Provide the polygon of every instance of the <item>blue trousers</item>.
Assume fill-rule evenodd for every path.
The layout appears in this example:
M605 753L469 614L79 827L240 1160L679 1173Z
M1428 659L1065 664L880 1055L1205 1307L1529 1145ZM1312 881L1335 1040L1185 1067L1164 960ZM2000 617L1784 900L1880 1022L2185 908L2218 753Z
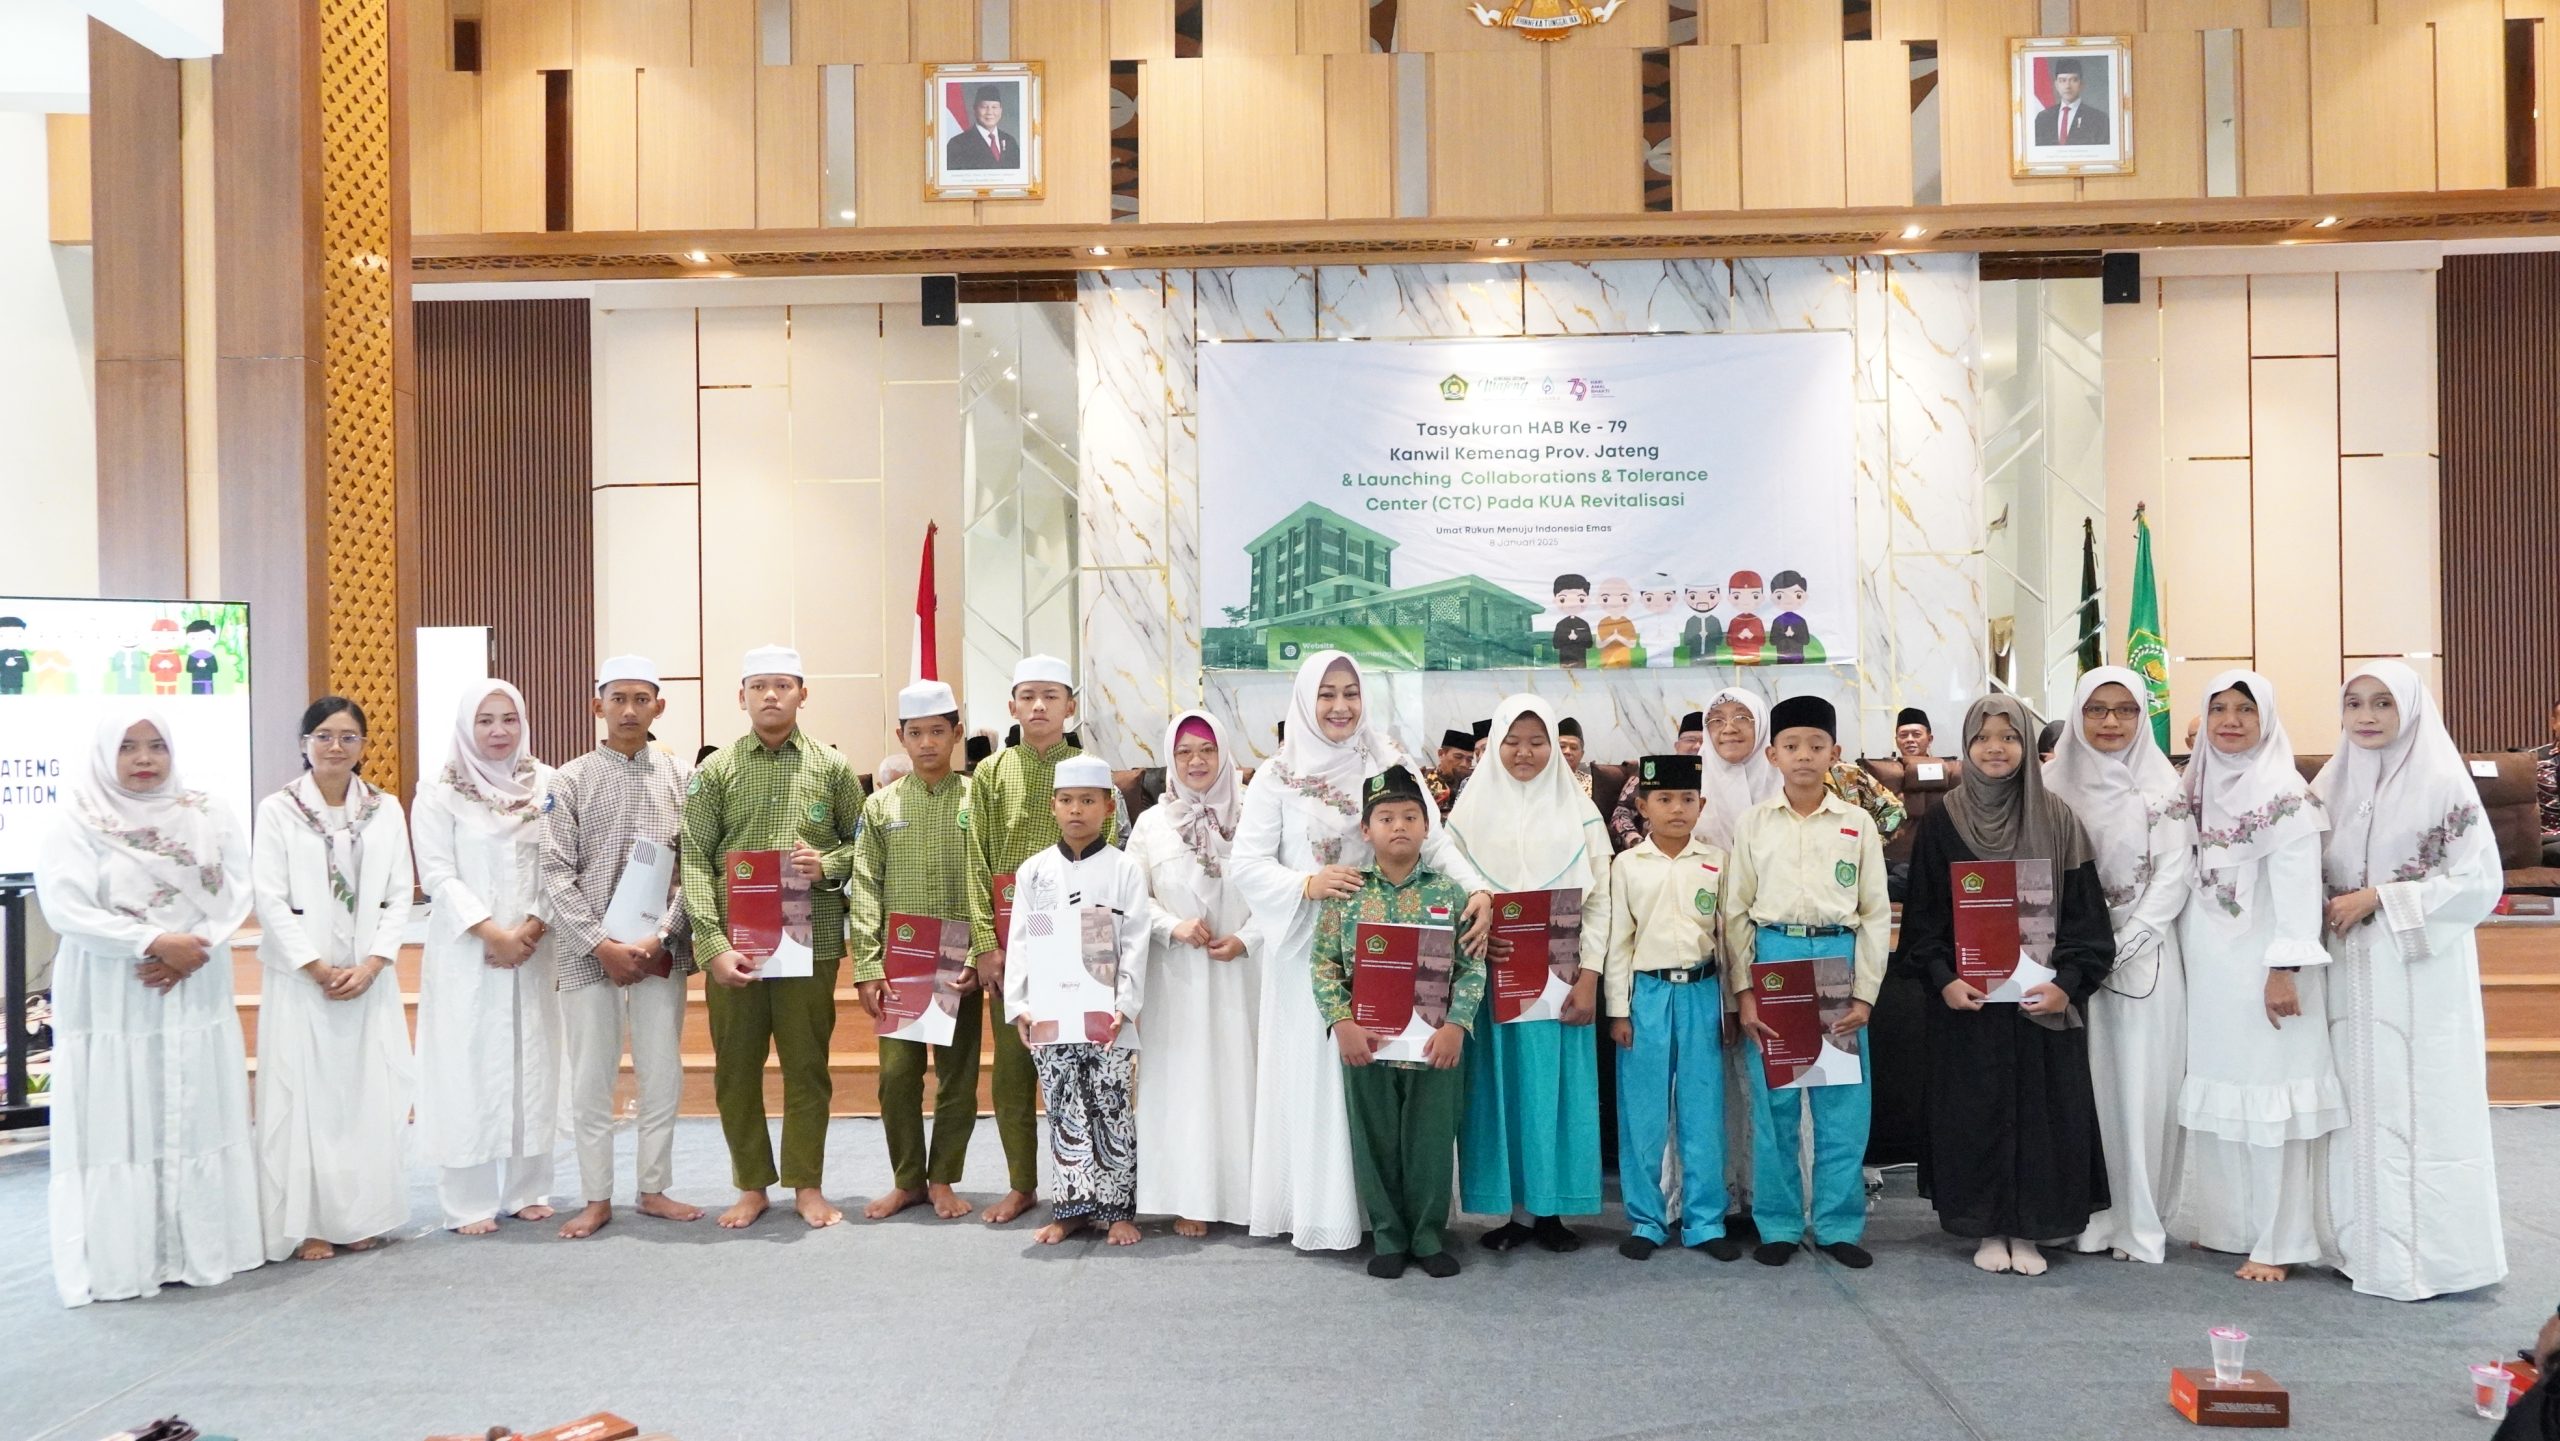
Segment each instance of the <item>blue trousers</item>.
M1863 1161L1869 1136L1871 1055L1864 1056L1857 1084L1773 1091L1768 1088L1756 1040L1746 1065L1751 1093L1753 1145L1752 1214L1763 1242L1802 1241L1807 1228L1800 1131L1802 1112L1809 1107L1814 1125L1811 1230L1815 1245L1860 1241L1867 1214ZM1800 938L1763 926L1755 937L1758 956L1776 961L1837 952L1848 937Z
M1727 1205L1721 981L1670 984L1640 971L1634 976L1630 1010L1633 1044L1618 1054L1616 1066L1621 1193L1632 1233L1660 1244L1669 1241L1660 1177L1676 1109L1677 1142L1681 1171L1680 1218L1682 1246L1693 1246L1724 1236Z

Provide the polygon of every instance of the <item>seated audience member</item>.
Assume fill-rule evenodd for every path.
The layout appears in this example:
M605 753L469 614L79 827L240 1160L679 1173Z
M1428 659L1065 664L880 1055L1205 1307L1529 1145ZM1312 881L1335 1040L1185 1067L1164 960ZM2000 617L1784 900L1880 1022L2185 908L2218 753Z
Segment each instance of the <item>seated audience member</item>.
M2539 828L2542 850L2542 865L2560 867L2560 703L2554 703L2548 719L2550 742L2529 752L2535 757Z
M1638 767L1631 767L1608 814L1612 843L1616 850L1623 851L1645 838L1644 822L1638 808ZM1679 720L1674 747L1674 754L1693 756L1701 754L1706 743L1706 724L1704 711L1689 711Z
M2560 1403L2553 1400L2552 1367L2560 1357L2560 1313L2545 1320L2530 1352L2542 1379L2512 1407L2508 1415L2490 1441L2560 1441Z

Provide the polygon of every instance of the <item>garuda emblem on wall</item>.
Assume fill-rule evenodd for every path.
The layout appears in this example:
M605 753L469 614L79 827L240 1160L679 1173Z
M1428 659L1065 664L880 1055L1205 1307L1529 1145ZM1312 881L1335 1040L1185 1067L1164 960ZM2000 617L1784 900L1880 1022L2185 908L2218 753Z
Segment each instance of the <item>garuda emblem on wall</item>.
M1484 27L1510 28L1528 40L1553 42L1567 39L1579 28L1608 21L1624 0L1533 0L1512 0L1503 4L1470 3L1470 10Z

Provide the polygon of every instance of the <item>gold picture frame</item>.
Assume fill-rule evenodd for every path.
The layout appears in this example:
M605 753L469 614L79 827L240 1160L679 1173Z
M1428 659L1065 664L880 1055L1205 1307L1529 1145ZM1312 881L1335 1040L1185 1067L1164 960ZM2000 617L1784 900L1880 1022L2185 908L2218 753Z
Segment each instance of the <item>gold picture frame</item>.
M2134 174L2135 98L2130 35L2089 36L2012 38L2010 45L2012 176L2018 178Z
M930 201L973 200L1041 200L1044 196L1044 73L1040 61L925 64L924 198Z

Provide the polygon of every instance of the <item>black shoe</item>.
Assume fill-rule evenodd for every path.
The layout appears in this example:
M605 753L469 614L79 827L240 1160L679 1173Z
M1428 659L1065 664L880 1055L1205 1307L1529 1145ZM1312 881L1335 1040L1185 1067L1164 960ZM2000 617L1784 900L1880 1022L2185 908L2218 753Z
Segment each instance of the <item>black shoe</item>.
M1753 1249L1753 1258L1763 1266L1785 1266L1800 1248L1797 1242L1762 1242Z
M1582 1239L1556 1217L1536 1217L1530 1231L1539 1246L1553 1253L1569 1253L1581 1249Z
M1416 1257L1415 1262L1426 1275L1440 1280L1457 1275L1461 1268L1456 1257L1445 1251Z
M1738 1241L1729 1236L1710 1238L1698 1247L1718 1262L1729 1263L1739 1260L1743 1249Z
M1487 1249L1499 1252L1507 1252L1532 1239L1534 1233L1530 1227L1514 1222L1508 1222L1486 1233L1480 1243Z
M1759 1234L1754 1219L1748 1211L1738 1211L1725 1216L1725 1234L1742 1242L1756 1242Z
M1844 1241L1820 1245L1818 1249L1844 1267L1851 1269L1865 1269L1871 1267L1874 1259L1870 1253L1857 1244Z
M1374 1255L1367 1264L1367 1273L1372 1277L1383 1279L1398 1279L1407 1269L1408 1257L1404 1252Z
M1643 1261L1649 1259L1658 1247L1658 1243L1646 1237L1631 1235L1620 1242L1617 1249L1620 1254L1630 1260Z

